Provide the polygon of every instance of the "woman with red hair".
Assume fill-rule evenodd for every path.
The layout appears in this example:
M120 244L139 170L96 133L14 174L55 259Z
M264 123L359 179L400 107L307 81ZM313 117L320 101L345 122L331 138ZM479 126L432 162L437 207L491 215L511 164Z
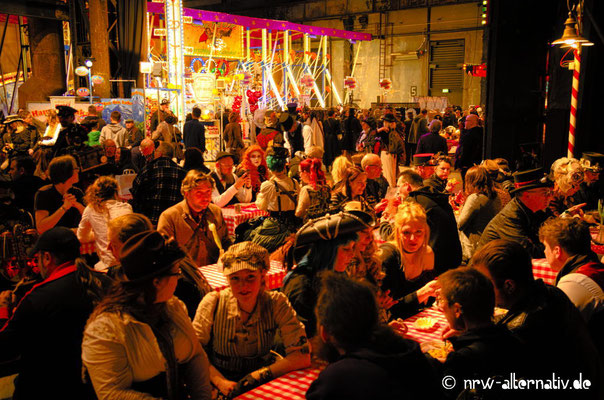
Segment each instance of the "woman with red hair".
M236 173L237 176L241 176L245 172L247 172L251 180L252 188L252 201L255 201L257 193L259 192L261 183L268 179L268 171L265 157L265 153L259 145L252 145L247 148L242 157L241 162L238 167Z
M300 177L304 185L301 189L298 203L295 214L297 218L302 218L305 222L310 219L318 218L324 215L330 208L330 204L331 194L329 186L326 181L324 173L322 169L322 163L320 159L316 158L304 159L300 164Z

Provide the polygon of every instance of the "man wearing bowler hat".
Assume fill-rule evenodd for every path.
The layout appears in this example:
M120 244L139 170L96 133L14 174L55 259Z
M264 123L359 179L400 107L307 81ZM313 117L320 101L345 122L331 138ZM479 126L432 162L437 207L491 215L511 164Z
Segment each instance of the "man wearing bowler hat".
M533 258L544 258L544 248L539 239L538 232L539 228L546 218L546 210L552 198L553 181L549 180L541 168L513 173L515 188L510 193L515 196L489 223L483 232L477 246L479 248L491 241L497 239L511 240L519 243L530 253Z
M13 300L10 291L0 293L0 323L3 327L0 331L0 361L8 361L20 357L17 369L19 375L15 382L15 391L12 399L97 399L91 386L82 383L81 374L81 348L83 332L87 320L94 307L93 300L98 302L102 293L101 285L106 285L108 278L103 274L97 274L75 261L80 255L80 244L75 234L69 228L57 227L42 233L29 255L36 255L40 272L44 280L36 285L24 296L11 314ZM98 286L94 287L84 282L103 282ZM83 279L87 274L94 274L95 278L91 280L89 275Z

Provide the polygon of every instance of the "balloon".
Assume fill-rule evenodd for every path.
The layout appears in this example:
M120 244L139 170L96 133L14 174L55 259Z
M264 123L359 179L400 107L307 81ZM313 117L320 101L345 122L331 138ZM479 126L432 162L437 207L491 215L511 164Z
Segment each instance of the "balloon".
M84 87L79 87L76 92L77 96L81 97L85 97L89 95L90 93L88 88Z
M87 67L85 66L79 66L74 71L76 75L81 76L87 76L89 71Z
M104 79L102 76L98 75L94 75L91 77L93 85L100 85L104 83Z
M259 91L255 91L256 98L257 97L261 97L262 95L262 91L258 90Z
M253 93L253 91L248 89L246 92L246 95L249 97L251 97Z

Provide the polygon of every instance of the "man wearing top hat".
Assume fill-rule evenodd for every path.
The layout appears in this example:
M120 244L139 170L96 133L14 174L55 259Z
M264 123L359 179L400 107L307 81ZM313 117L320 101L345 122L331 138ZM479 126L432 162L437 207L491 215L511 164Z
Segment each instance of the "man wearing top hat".
M584 181L581 183L579 191L573 196L573 204L587 203L583 208L585 210L593 210L598 208L598 199L604 199L604 182L602 181L600 173L604 167L604 154L589 152L584 152L580 161L584 171Z
M88 130L79 124L75 123L75 114L77 110L68 106L60 106L62 105L56 107L58 111L57 114L62 128L60 132L53 148L54 154L55 157L69 152L69 149L77 150L85 146L84 142L88 140Z
M552 197L553 182L546 177L541 168L513 173L515 189L510 192L514 197L489 223L483 232L476 249L495 239L502 239L511 240L519 243L530 253L532 258L544 258L544 246L539 242L538 230L547 217L546 210Z
M279 118L279 122L280 128L283 133L286 140L285 147L289 150L292 155L297 153L299 151L304 153L304 141L302 133L302 125L296 120L296 116L289 113L282 113Z

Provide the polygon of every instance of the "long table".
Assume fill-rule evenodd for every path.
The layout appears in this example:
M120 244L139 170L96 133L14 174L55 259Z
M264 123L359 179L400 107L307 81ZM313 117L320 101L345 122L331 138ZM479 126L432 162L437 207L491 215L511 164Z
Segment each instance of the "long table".
M236 210L236 206L229 206L222 208L223 217L227 225L227 228L229 235L234 235L236 227L240 224L252 218L262 216L267 216L268 212L258 209L254 203L250 204L242 204L238 205L239 211Z
M293 371L256 388L235 398L241 400L304 400L306 392L313 381L318 377L320 370L316 368L308 368L303 370Z
M205 266L199 267L200 271L214 290L219 291L228 287L228 282L222 271L222 264L212 264ZM283 280L286 274L286 271L281 263L277 261L271 261L269 270L266 276L266 288L270 290L280 288Z

